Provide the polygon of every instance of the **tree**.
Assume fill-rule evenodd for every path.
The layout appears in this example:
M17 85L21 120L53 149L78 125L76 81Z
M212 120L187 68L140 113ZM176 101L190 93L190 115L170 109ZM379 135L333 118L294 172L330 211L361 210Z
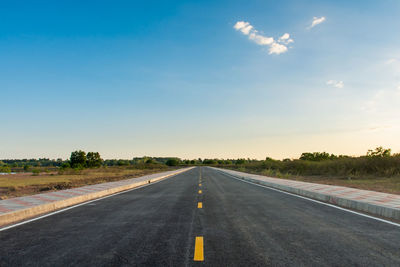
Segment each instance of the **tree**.
M369 157L390 157L391 155L391 149L385 149L382 147L378 147L374 149L376 150L368 150L367 155Z
M245 164L246 162L246 160L244 159L237 159L235 162L235 164L240 165L241 164Z
M86 166L86 160L87 162L86 154L84 151L80 150L79 151L75 151L71 153L70 160L70 164L72 168L82 168Z
M180 162L179 161L179 160L175 158L171 158L166 161L166 165L171 166L178 166Z
M304 152L306 153L302 153L300 157L300 160L315 161L320 161L332 159L336 159L338 157L333 154L331 154L324 152L314 152L312 153L308 152Z
M213 165L218 163L217 160L211 159L204 159L202 163L206 165Z
M100 167L102 165L103 161L103 160L100 155L99 152L88 152L87 155L86 163L87 167L92 168L96 167Z
M157 163L154 159L150 158L147 158L145 162L145 164L156 164Z

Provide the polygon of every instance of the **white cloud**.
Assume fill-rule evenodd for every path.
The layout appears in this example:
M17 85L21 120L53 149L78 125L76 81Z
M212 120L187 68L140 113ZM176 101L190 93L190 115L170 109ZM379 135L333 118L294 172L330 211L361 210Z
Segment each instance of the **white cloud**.
M264 36L257 31L249 22L239 21L234 25L234 29L249 37L248 38L252 41L259 45L265 46L269 46L269 54L280 54L286 52L288 49L286 45L295 41L289 37L291 36L287 33L283 34L276 42L273 37Z
M283 44L288 44L294 42L294 40L290 38L290 34L288 33L286 33L282 35L278 40L278 42L285 43Z
M260 45L270 45L274 43L274 39L271 37L267 37L257 34L257 31L253 31L249 36L249 39L254 41L255 42Z
M287 47L284 45L274 42L275 43L272 43L269 49L269 54L279 54L283 53L287 51Z
M325 17L319 17L321 18L315 17L314 16L312 23L309 27L310 28L312 28L319 24L323 23L326 19Z
M284 34L278 39L282 40L286 40L290 38L290 35L287 33Z
M344 82L342 81L330 80L326 82L326 84L332 86L336 88L343 88L344 86Z
M248 22L240 21L238 22L234 25L234 27L236 30L240 30L243 34L248 35L253 28L253 26L251 26Z

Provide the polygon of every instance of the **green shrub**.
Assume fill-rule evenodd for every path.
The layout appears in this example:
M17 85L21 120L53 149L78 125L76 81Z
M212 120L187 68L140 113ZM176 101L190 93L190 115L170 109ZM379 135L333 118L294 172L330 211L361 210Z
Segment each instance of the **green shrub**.
M165 164L169 166L178 166L180 163L181 162L177 159L175 158L171 158L167 160Z
M11 172L11 168L7 165L2 166L0 168L0 172L5 173L10 173Z

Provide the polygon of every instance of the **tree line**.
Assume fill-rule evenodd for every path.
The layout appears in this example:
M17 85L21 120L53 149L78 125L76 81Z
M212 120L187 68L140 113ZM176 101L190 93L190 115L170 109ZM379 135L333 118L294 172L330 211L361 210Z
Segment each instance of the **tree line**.
M278 168L277 165L288 166L296 165L301 166L300 162L317 162L334 161L346 159L353 160L351 159L386 158L400 158L400 154L392 154L391 149L380 147L375 148L377 149L367 151L366 155L358 157L353 157L345 155L336 155L325 152L305 152L297 159L289 159L277 160L267 157L263 160L252 159L248 158L230 159L181 159L177 157L135 157L130 160L126 159L109 159L103 160L99 152L87 152L80 150L71 152L70 158L66 160L62 160L61 158L55 159L42 158L36 159L8 159L0 160L0 172L9 172L13 169L18 168L22 168L27 172L33 167L53 167L81 169L86 168L95 168L103 166L140 166L144 167L159 164L163 164L169 166L181 166L204 165L238 166L261 163L265 165L272 166L271 168Z

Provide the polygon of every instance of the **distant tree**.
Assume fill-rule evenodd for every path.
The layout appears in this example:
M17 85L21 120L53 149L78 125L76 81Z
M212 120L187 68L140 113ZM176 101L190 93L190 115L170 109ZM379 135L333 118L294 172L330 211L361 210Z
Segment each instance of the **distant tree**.
M103 160L100 155L99 152L88 152L86 158L87 158L86 161L87 167L92 168L96 167L100 167L102 165L103 161Z
M24 165L24 171L30 171L28 170L32 167L29 165Z
M277 161L272 158L267 156L265 160L266 161L271 161L272 162Z
M326 160L338 158L335 155L324 152L314 152L312 153L308 152L304 152L306 153L302 153L300 157L300 160L317 161L321 161Z
M169 166L178 166L180 163L178 159L174 158L171 158L167 160L165 164Z
M374 149L376 150L368 150L367 155L369 157L390 157L391 155L391 149L385 149L382 147L378 147Z
M75 151L71 153L70 160L70 164L72 168L78 168L85 167L86 165L87 157L86 159L86 154L84 151L80 150L79 151Z
M146 159L145 163L148 164L155 164L156 162L151 158L147 158L149 159Z
M204 159L202 163L206 165L211 165L216 164L219 162L217 160L213 159Z
M239 165L242 164L246 163L246 159L237 159L235 162L235 164Z

